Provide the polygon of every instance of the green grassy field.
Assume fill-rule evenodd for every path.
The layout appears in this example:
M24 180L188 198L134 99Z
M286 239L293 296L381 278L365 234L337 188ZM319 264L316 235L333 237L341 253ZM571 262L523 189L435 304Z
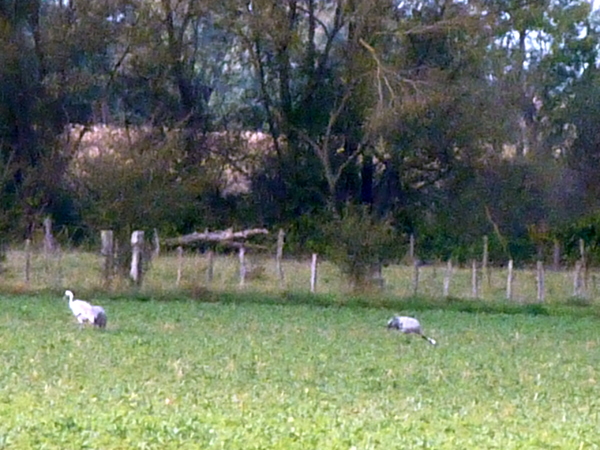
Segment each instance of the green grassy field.
M53 296L0 297L0 448L23 449L198 449L391 449L594 449L600 446L600 342L597 318L570 315L484 314L436 310L417 311L427 331L441 343L435 348L420 339L386 331L385 324L392 310L360 307L260 304L260 300L236 303L234 298L226 302L101 300L109 316L108 330L78 329L65 301Z

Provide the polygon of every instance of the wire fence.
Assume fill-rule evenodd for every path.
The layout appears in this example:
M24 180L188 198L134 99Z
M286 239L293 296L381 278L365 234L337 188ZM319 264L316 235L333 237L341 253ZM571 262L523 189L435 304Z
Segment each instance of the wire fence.
M220 254L210 251L185 251L181 248L156 254L143 260L144 280L137 285L131 279L129 271L107 270L106 254L71 249L48 252L26 243L22 248L10 248L5 253L0 282L3 291L17 293L44 291L62 293L65 289L89 291L124 292L134 289L149 293L202 291L227 292L235 291L271 293L286 292L302 293L307 292L340 296L352 294L353 288L336 266L315 254L305 259L288 259L279 254L242 250ZM403 298L412 296L470 298L494 301L508 300L520 303L579 301L593 302L599 295L599 272L594 269L587 269L579 263L569 268L554 270L540 262L535 267L515 267L511 260L504 267L488 266L475 262L467 266L454 266L451 262L402 264L396 264L380 267L376 282L370 286L370 293Z

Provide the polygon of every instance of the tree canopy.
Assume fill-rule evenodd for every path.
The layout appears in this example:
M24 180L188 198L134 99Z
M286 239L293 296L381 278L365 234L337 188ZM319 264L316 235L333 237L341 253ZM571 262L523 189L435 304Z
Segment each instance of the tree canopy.
M343 220L357 204L372 216L370 220L391 226L398 239L408 233L418 234L429 257L469 256L485 233L495 238L497 257L516 256L526 260L539 252L540 230L550 239L578 234L576 224L600 221L599 201L600 133L599 16L587 0L469 0L460 2L437 0L208 0L11 0L0 3L0 199L3 204L0 229L14 237L29 235L45 215L52 214L58 226L92 230L102 226L126 231L134 227L157 228L168 234L212 227L245 226L285 227L290 233L290 244L298 251L325 246L323 224ZM90 148L86 135L107 129ZM110 141L110 129L123 136L118 145Z

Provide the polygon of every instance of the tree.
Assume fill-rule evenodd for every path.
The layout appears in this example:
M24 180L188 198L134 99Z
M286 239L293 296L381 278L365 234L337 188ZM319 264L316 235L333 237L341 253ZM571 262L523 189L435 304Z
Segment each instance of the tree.
M69 177L80 213L87 225L94 229L112 229L123 243L134 229L151 230L156 228L168 231L182 231L182 221L199 207L198 196L218 183L218 171L211 172L205 167L181 167L185 154L182 132L171 132L164 134L152 129L134 128L123 129L119 127L97 127L87 131L81 142L73 142L78 147L73 149L75 157L69 168Z
M57 136L65 122L65 116L58 105L51 100L46 82L49 64L42 36L42 2L34 0L3 2L0 6L0 45L3 49L0 58L0 151L2 171L0 182L0 195L3 203L1 225L3 231L25 228L30 235L39 217L50 204L65 164L55 145Z

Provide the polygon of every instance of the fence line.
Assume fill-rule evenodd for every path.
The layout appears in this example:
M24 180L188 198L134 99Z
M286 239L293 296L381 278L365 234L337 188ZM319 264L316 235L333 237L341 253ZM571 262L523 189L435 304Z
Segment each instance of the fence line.
M249 251L254 247L239 246L236 261L231 256L215 254L213 250L206 251L199 260L197 250L191 253L179 248L174 251L164 251L154 258L151 270L147 272L143 247L143 235L133 233L130 275L135 285L150 291L188 288L194 286L206 286L216 290L234 289L236 277L238 286L250 291L288 291L330 293L347 293L350 286L331 263L323 260L315 253L306 261L284 259L282 238L278 238L277 248L271 255ZM455 267L451 260L445 261L442 277L438 278L436 272L440 266L424 264L415 257L410 265L390 265L373 272L379 278L372 288L381 294L402 297L417 295L432 297L456 297L525 302L565 301L573 297L592 300L598 295L597 276L586 270L584 247L582 256L571 271L546 271L541 260L531 269L515 269L513 261L509 259L506 268L491 267L484 257L478 261L473 259L469 268ZM79 286L90 289L124 289L128 283L115 279L113 284L115 241L106 229L102 234L102 245L99 254L57 249L50 257L43 247L33 245L28 240L21 251L8 250L4 271L25 274L16 277L4 276L0 283L8 290L11 282L18 286L18 279L25 281L18 289L59 289L67 280L70 287ZM207 274L205 280L197 275L203 271ZM186 269L193 262L198 267ZM548 298L549 291L554 298ZM488 280L481 284L484 277Z

